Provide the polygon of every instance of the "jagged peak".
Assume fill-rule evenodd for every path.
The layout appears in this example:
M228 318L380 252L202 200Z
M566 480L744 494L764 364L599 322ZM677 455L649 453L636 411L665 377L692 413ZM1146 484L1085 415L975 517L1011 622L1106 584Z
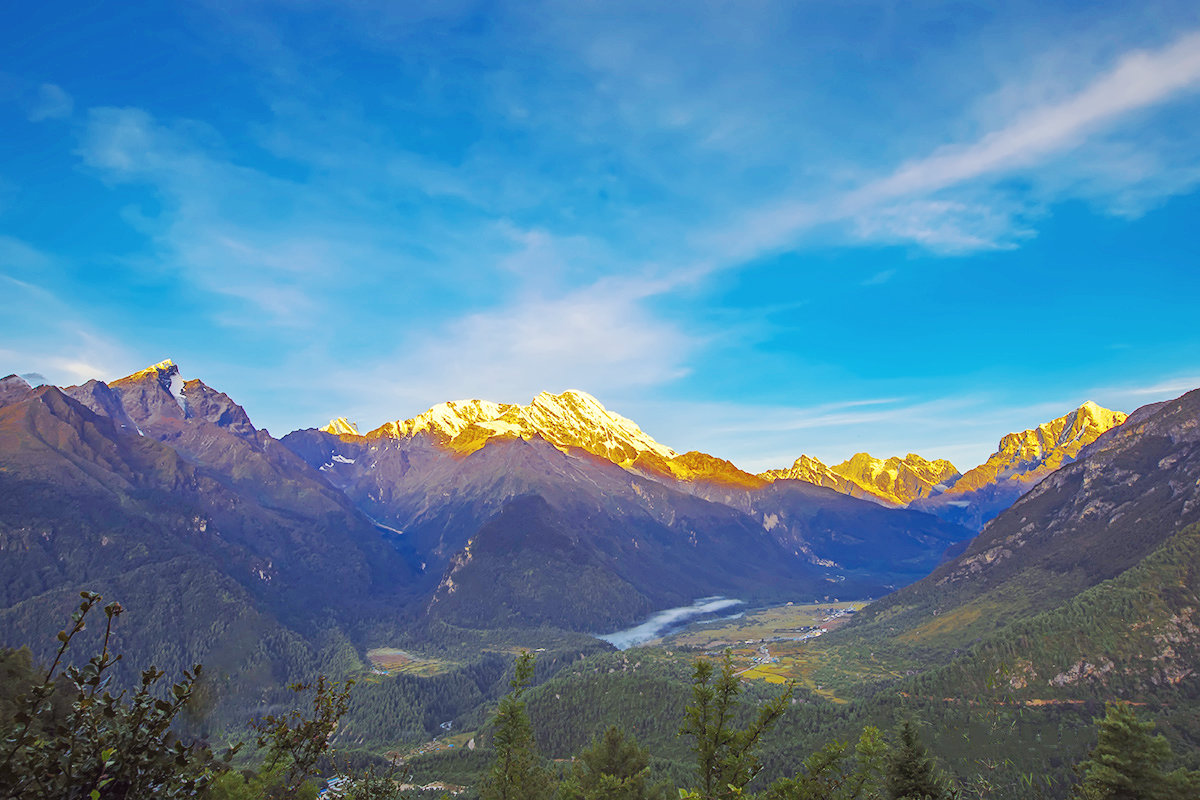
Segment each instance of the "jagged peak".
M1105 408L1092 401L1087 401L1077 408L1059 417L1040 424L1036 427L1008 434L1002 437L997 455L1021 452L1026 458L1040 456L1093 433L1097 434L1123 423L1128 418L1126 414Z
M172 374L177 374L179 370L177 365L169 358L131 374L119 380L124 381L128 381L140 379L145 377L156 376L161 373Z
M478 399L457 400L440 403L409 419L389 422L370 432L367 436L393 438L407 438L423 432L430 434L447 446L464 453L474 451L491 439L514 436L529 439L537 434L562 450L578 447L623 465L631 463L642 453L650 452L665 458L674 458L678 453L656 441L631 420L608 410L592 394L572 388L560 393L540 392L526 405L502 403ZM334 421L320 430L346 435ZM359 435L355 426L351 435Z
M0 406L22 401L33 395L35 389L21 376L12 374L0 379Z
M169 393L182 410L186 413L187 409L187 403L185 395L185 382L180 373L178 366L169 358L111 383L116 386L135 384L146 379L155 379L163 390Z
M1061 466L1075 459L1081 450L1109 429L1124 424L1127 414L1105 408L1092 401L1087 401L1077 408L1059 417L1023 431L1007 434L1001 438L998 448L984 463L968 471L947 493L959 494L975 490L990 483L1007 480L1031 485Z
M802 454L790 468L771 470L758 474L764 480L796 479L892 505L906 505L916 499L942 490L947 482L959 478L959 470L947 459L930 460L914 453L882 459L860 451L839 464L827 466L818 459Z
M331 420L327 425L319 428L320 431L341 436L360 436L357 424L344 417L339 417Z

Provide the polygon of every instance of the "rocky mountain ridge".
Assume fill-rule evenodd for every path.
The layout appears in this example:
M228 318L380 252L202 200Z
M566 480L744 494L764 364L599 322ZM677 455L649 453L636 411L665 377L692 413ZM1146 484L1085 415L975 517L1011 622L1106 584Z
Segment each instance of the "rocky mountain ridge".
M896 506L906 506L915 500L945 490L961 477L958 469L946 459L928 460L919 455L910 453L903 458L878 459L863 451L832 467L804 454L788 469L769 470L758 475L766 480L793 479L803 480L848 494Z
M559 394L541 393L525 406L474 399L441 403L410 419L389 422L363 435L347 418L336 418L318 430L351 441L357 439L405 439L427 433L437 445L461 455L471 454L489 442L503 437L542 438L565 452L576 447L612 462L632 472L674 485L682 490L712 499L721 489L758 490L778 480L797 480L890 507L910 507L976 529L1055 469L1074 459L1082 448L1125 419L1125 414L1105 409L1090 401L1068 414L1028 430L1005 435L989 460L963 474L947 459L929 460L917 454L881 459L863 451L832 467L803 454L790 467L752 474L719 457L696 451L680 454L649 436L634 422L607 409L586 392L571 390Z
M575 389L556 394L541 392L528 405L504 404L475 399L440 403L413 418L389 422L365 434L364 438L406 439L425 432L442 445L461 454L473 453L493 438L514 436L526 439L538 436L561 449L580 448L623 466L630 464L645 452L672 459L678 454L649 437L632 421L608 410L589 394ZM357 426L340 417L319 430L347 437L357 436Z
M928 628L931 641L952 638L960 642L1006 624L991 611L1003 607L1005 617L1027 615L1053 606L1131 568L1189 525L1200 522L1200 389L1173 400L1138 410L1124 423L1096 437L1091 445L1078 450L1079 458L1049 474L988 523L962 554L937 568L931 575L883 600L863 620L886 619L889 629Z
M1047 476L1076 459L1085 448L1111 429L1123 424L1128 417L1124 413L1103 408L1090 401L1067 414L1033 428L1003 436L996 450L986 462L968 471L942 492L918 498L912 502L911 507L978 529Z

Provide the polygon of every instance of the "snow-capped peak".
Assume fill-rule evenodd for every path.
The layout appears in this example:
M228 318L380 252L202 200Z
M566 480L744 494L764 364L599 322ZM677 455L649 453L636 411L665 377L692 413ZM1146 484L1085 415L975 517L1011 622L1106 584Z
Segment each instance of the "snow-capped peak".
M320 428L319 430L336 435L355 436L360 436L356 423L351 422L344 417L339 417L330 421L327 425Z
M171 359L167 359L133 373L122 380L136 380L141 378L153 376L157 377L162 374L166 374L168 376L172 374L178 374L178 368Z
M137 383L147 379L155 380L160 387L170 395L178 406L187 415L187 401L185 395L185 382L180 373L178 366L170 359L166 359L153 365L138 371L126 377L113 382L114 386L131 383Z
M485 424L501 416L502 406L493 402L475 399L441 402L427 411L411 419L387 423L379 430L385 434L399 438L405 438L423 432L430 432L441 438L452 440L456 438L473 424Z
M647 451L668 459L676 457L675 451L658 443L629 419L609 411L592 395L577 390L568 390L560 394L540 393L528 405L504 404L476 399L440 403L411 419L386 423L368 435L405 439L420 433L429 433L444 444L461 452L472 452L494 437L515 436L527 439L539 436L563 450L575 447L609 459L619 464L628 464ZM323 429L332 432L336 419Z

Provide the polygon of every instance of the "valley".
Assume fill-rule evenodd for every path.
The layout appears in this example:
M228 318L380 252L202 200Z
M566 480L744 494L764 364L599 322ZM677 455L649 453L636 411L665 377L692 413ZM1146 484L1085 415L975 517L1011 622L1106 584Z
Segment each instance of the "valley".
M1044 774L1048 796L1061 796L1105 701L1120 698L1149 713L1192 763L1200 722L1190 710L1200 652L1196 542L1200 511L1200 391L1124 415L1089 405L1004 441L987 464L961 474L948 463L854 456L814 484L793 471L757 477L707 453L677 454L583 393L539 394L529 406L452 402L363 434L345 419L277 439L257 428L236 402L166 361L109 384L34 388L13 376L0 387L0 541L4 554L3 642L46 659L63 611L82 584L119 599L135 621L117 632L126 659L176 671L201 661L216 675L197 731L237 738L251 709L277 708L288 700L286 684L320 674L356 682L331 746L364 763L386 764L400 756L422 784L478 788L495 753L495 719L520 654L532 653L535 665L525 697L538 749L552 763L568 763L599 731L616 724L651 751L655 779L685 785L689 755L678 735L698 660L728 667L752 706L790 690L790 702L762 743L763 783L789 776L799 754L913 717L957 781L975 780L984 762L999 797L1013 797L1028 774ZM130 686L137 676L116 666L113 685Z

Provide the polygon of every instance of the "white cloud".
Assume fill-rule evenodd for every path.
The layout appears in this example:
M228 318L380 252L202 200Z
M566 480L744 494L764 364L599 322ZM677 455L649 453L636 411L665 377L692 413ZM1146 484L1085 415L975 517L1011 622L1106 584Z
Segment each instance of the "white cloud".
M0 274L0 288L6 299L0 304L4 345L0 350L0 374L37 372L44 374L55 386L80 383L93 378L112 379L131 372L136 360L127 348L107 334L96 329L83 313L42 285ZM40 265L50 265L51 259L30 246L16 240L6 239L7 250L23 253L25 257Z
M337 382L346 386L346 400L353 406L337 415L350 413L370 428L388 419L410 416L443 399L475 397L510 402L525 402L540 391L579 388L604 398L607 394L662 384L683 376L695 342L675 326L657 319L642 306L645 288L631 281L605 281L555 297L530 296L495 309L462 316L425 333L413 333L399 351L372 361L380 365L366 372L344 371ZM360 389L371 387L371 395L364 395Z
M858 217L854 222L856 236L863 241L891 243L913 242L935 253L950 254L1015 248L1015 241L1033 236L1035 231L1019 224L1017 214L998 203L919 199L882 206Z
M1169 377L1146 384L1102 387L1092 389L1089 396L1094 396L1101 405L1111 404L1120 410L1132 411L1135 407L1159 401L1173 399L1187 392L1200 388L1200 375Z
M43 84L39 87L37 99L28 115L29 120L35 122L51 119L66 119L72 115L74 107L74 101L72 97L56 84Z
M896 269L888 269L877 272L861 282L860 285L865 286L876 286L885 284L893 278L896 273Z
M957 253L1008 246L1032 234L1024 215L1038 210L1018 207L1010 193L994 187L995 181L1016 173L1033 183L1033 200L1045 204L1068 196L1113 197L1109 210L1128 213L1151 206L1155 197L1185 191L1200 181L1200 159L1193 136L1177 146L1170 160L1141 152L1136 160L1130 157L1132 147L1109 143L1103 148L1095 139L1140 113L1165 104L1200 88L1200 32L1192 30L1161 49L1127 52L1111 69L1090 79L1081 89L1056 102L1013 113L1013 118L971 142L943 146L853 190L833 190L819 203L789 195L742 216L735 225L704 235L704 242L720 255L707 263L710 269L729 267L763 254L796 246L803 235L822 226L850 224L861 241L909 241L937 252ZM1083 157L1073 165L1060 157L1086 150L1093 156L1104 149L1121 157L1097 160ZM1025 93L1040 98L1045 94L1043 87L1028 86Z
M1158 51L1138 51L1125 55L1113 69L1095 79L1083 90L1065 100L1024 113L1005 126L966 146L948 146L928 156L904 165L885 178L868 185L850 196L848 206L872 205L884 199L931 192L1000 171L1027 167L1048 156L1078 144L1082 138L1102 125L1139 110L1165 102L1180 92L1195 89L1200 82L1200 32L1190 32Z

